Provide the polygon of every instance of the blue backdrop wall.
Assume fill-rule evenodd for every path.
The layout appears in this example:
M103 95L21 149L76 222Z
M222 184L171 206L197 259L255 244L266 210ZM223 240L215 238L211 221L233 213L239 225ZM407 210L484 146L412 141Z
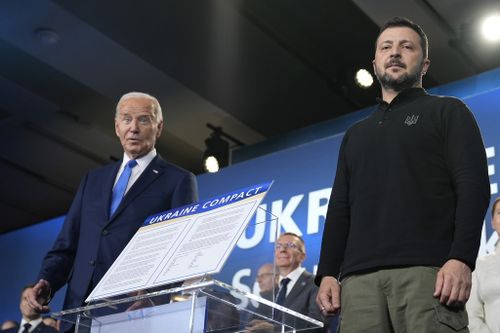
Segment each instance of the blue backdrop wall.
M198 177L201 200L229 191L257 183L274 180L274 184L254 218L251 226L240 240L218 278L247 291L255 290L256 269L263 263L272 262L276 223L254 223L268 219L266 211L278 216L282 231L296 232L304 237L307 249L307 256L304 266L314 273L318 259L322 230L337 161L337 155L343 133L351 124L367 116L371 110L362 110L353 114L292 133L285 138L247 148L238 156L254 157L227 168L216 174L205 174ZM0 321L7 319L19 319L18 303L20 290L27 283L34 282L42 257L52 244L62 223L62 217L6 234L0 236L0 258L3 269L0 279ZM499 179L495 167L498 163L496 148L500 140L500 68L468 79L431 90L432 93L457 96L463 99L473 111L481 129L487 152L492 197L497 197ZM482 243L481 255L492 248L497 236L492 231L489 214L486 220ZM53 310L60 310L63 292L59 293L52 303Z

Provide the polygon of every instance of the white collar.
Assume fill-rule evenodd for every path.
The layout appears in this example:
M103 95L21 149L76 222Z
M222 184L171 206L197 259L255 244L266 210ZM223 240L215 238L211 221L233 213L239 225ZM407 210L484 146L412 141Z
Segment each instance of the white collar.
M144 170L155 157L156 157L157 153L155 148L152 149L152 150L145 155L141 156L141 157L136 159L136 161L140 170ZM131 160L129 156L125 153L124 152L121 168L122 170L126 164Z
M24 325L27 323L29 323L31 325L30 330L30 332L42 322L42 317L40 317L36 319L29 321L27 320L23 317L22 319L19 327L24 329Z
M279 281L281 284L281 280L285 278L286 277L295 282L296 281L297 281L305 270L305 268L300 266L299 266L287 275L285 276L281 276L280 274Z

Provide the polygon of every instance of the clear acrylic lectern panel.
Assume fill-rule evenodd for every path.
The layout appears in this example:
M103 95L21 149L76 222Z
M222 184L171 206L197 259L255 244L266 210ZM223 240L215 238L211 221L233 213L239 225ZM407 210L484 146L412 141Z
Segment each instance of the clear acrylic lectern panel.
M171 333L238 332L305 332L323 327L323 323L278 305L253 294L240 291L222 282L214 280L197 283L187 286L166 289L134 296L128 296L105 301L80 308L53 313L52 316L75 325L75 332L82 333L111 333L134 332L147 333L166 332ZM242 298L247 298L259 303L259 312L250 310L239 305Z

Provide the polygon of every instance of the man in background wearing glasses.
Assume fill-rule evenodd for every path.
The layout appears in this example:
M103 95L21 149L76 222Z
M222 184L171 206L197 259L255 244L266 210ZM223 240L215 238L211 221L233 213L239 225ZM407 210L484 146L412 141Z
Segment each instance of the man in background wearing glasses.
M276 303L315 319L323 320L319 309L315 302L318 288L314 283L314 275L306 271L301 265L306 256L305 244L302 238L294 233L286 232L279 237L275 244L275 260L276 266L279 272L279 290L276 299Z

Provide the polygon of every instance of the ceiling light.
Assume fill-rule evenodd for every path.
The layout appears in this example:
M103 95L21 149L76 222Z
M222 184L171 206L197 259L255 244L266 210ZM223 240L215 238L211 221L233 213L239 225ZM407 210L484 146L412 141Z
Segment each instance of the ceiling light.
M204 169L209 172L211 173L215 173L219 171L219 163L216 157L211 155L207 157L206 157L204 161Z
M206 148L202 158L204 170L213 173L218 172L220 168L230 165L230 149L229 142L223 139L223 138L227 139L233 143L233 148L237 146L244 146L244 143L230 135L222 130L222 127L215 126L209 123L205 125L213 131L207 139L205 140Z
M205 140L206 149L203 155L203 166L205 170L211 173L218 172L220 168L227 166L229 162L229 143L221 138L223 134L221 127L214 127L210 137Z
M360 69L356 72L355 77L355 81L358 86L362 88L368 88L372 85L374 81L373 77L369 71L365 69Z
M484 38L488 40L488 41L495 42L500 41L500 15L498 14L494 14L484 19L481 26L481 30Z

